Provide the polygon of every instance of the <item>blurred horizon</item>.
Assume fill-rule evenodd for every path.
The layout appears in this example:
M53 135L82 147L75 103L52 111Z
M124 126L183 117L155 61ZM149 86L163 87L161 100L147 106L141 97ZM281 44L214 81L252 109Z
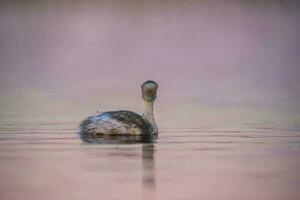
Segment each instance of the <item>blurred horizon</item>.
M298 39L300 34L299 7L296 1L175 1L169 2L159 1L1 1L0 6L0 107L1 111L0 116L2 123L19 122L56 122L79 121L96 111L115 110L125 109L141 113L143 109L139 85L151 78L159 83L158 99L156 105L156 114L161 127L182 126L193 127L210 125L233 126L247 125L300 128L300 78L299 55L300 45Z

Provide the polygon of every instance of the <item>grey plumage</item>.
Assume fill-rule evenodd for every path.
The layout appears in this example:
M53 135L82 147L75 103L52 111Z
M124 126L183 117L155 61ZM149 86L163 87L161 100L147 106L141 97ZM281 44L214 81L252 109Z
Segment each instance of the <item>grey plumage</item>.
M149 134L152 132L152 128L150 124L145 121L141 116L133 112L121 110L122 111L113 111L101 113L97 115L89 117L83 121L80 125L80 132L81 136L94 136L107 134L110 135L140 135Z

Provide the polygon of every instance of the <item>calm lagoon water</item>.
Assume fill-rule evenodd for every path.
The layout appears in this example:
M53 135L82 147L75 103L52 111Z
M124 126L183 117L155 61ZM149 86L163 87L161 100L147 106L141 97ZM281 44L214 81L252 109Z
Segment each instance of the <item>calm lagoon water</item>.
M7 200L24 199L34 200L38 199L132 199L223 199L230 200L249 199L266 200L299 199L300 170L300 130L294 129L276 129L259 127L227 128L204 127L194 128L161 128L158 139L152 143L92 143L83 142L77 135L77 122L57 124L53 123L33 124L0 124L0 174L2 181L0 181L0 197Z
M0 200L115 200L139 199L161 200L300 200L300 94L299 41L300 25L299 4L295 1L249 1L245 0L223 1L179 1L122 1L72 1L68 0L52 1L29 0L25 1L1 0L0 9ZM141 83L149 79L157 81L159 85L158 96L155 111L160 130L158 139L150 143L131 143L123 138L118 142L111 140L84 143L77 135L79 122L92 112L123 109L141 113Z

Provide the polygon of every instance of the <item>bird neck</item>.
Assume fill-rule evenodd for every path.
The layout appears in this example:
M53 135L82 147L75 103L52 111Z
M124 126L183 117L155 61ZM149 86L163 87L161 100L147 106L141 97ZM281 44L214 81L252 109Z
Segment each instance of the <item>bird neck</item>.
M144 120L149 123L152 127L152 134L154 134L158 132L158 128L154 118L154 105L153 107L154 102L152 102L144 101L145 109L142 117L143 117Z

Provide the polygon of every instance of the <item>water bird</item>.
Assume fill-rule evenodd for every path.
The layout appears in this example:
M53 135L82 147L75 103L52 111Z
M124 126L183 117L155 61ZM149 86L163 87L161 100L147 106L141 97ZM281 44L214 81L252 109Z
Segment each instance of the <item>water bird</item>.
M157 94L158 84L152 80L148 80L141 85L142 93L142 98L144 102L144 111L142 116L138 114L131 111L124 110L103 112L89 117L84 120L80 125L80 133L82 137L91 137L107 135L121 135L125 136L126 135L130 136L135 135L157 135L158 131L158 128L154 118L154 101L156 100Z

